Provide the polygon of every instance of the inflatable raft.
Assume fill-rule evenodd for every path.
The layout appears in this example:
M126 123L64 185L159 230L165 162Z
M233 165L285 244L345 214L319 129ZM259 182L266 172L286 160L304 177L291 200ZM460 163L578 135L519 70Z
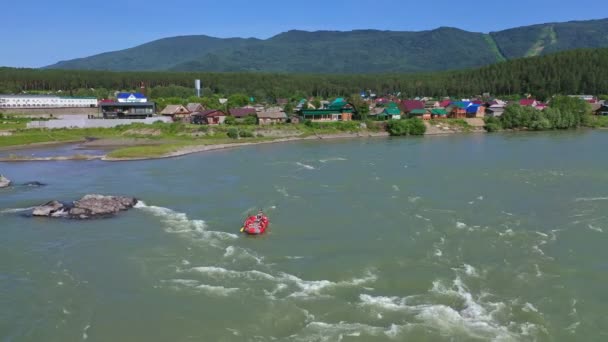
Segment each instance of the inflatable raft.
M267 216L263 216L259 219L255 216L250 216L243 224L241 231L246 233L250 235L259 235L265 233L266 230L269 224L269 220Z

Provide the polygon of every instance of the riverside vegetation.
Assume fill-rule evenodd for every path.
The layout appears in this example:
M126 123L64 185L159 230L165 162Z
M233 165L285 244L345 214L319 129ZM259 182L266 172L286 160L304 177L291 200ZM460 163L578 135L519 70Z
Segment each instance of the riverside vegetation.
M487 117L485 120L485 129L489 132L493 132L503 130L531 130L535 131L559 129L570 129L582 127L590 127L595 128L608 127L608 118L596 116L592 115L590 105L585 101L577 98L565 96L557 96L550 100L549 107L541 111L535 108L516 104L507 106L503 115L499 117Z

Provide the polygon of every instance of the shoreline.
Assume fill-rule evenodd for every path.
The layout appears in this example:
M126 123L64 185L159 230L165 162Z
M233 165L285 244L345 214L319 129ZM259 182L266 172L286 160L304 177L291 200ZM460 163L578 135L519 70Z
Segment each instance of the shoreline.
M256 145L269 144L288 142L310 140L328 140L345 139L364 138L387 137L391 136L386 132L368 132L364 133L348 133L326 134L318 134L301 137L302 136L282 138L271 140L253 142L213 144L207 145L192 145L179 148L175 151L163 155L142 157L114 158L103 155L83 155L63 156L41 157L21 157L17 156L0 158L0 162L25 162L48 161L83 161L100 160L110 162L135 161L162 159L172 158L197 153ZM76 143L85 143L82 140L74 141L28 144L3 149L25 149L43 146L64 145Z

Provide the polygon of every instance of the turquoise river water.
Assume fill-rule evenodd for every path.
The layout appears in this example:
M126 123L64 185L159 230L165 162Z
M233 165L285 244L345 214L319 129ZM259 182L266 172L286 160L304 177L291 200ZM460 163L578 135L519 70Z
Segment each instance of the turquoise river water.
M116 163L99 161L0 163L0 171L18 184L36 180L49 185L39 188L17 186L0 191L0 341L580 341L608 341L608 152L608 134L599 130L561 133L505 134L393 139L386 138L296 142L201 153L172 159ZM142 199L137 208L113 218L89 221L32 219L21 210L53 199L74 200L87 193L130 195ZM272 221L269 233L253 239L237 232L246 214L264 208Z

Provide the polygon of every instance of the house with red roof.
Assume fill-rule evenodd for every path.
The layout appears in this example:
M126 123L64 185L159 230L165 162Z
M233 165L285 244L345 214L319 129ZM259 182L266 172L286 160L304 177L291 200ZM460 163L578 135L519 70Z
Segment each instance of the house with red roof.
M414 110L419 109L425 109L425 104L423 101L417 100L402 100L400 104L402 111L407 114Z

